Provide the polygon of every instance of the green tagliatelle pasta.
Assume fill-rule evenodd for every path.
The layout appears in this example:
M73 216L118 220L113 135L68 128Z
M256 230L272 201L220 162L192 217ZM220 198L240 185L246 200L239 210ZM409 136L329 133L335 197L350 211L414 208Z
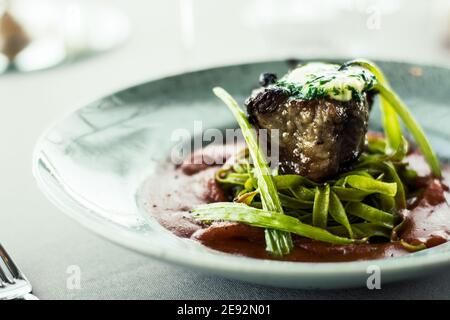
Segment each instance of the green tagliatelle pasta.
M253 226L273 229L285 232L293 233L302 236L316 240L337 244L349 244L357 242L357 241L335 235L322 228L319 228L302 223L297 219L290 216L270 211L253 208L246 205L234 203L222 202L200 206L194 209L193 212L195 218L206 221L211 220L221 220L242 222Z
M330 186L327 184L323 186L317 187L315 195L314 202L312 217L312 221L314 226L325 229L327 225L330 194Z
M329 208L329 212L330 214L336 222L342 225L347 231L350 238L353 238L353 231L349 221L344 207L341 201L335 192L331 191L330 195Z
M350 175L345 178L345 183L354 188L363 191L370 193L379 193L394 197L397 192L397 183L393 182L391 183L379 181L375 179L362 176L358 175Z
M285 222L298 220L299 222L313 226L318 229L326 230L335 235L354 240L366 240L372 237L389 238L395 221L393 210L397 203L397 196L404 193L403 183L396 171L396 167L392 162L386 161L388 154L366 154L366 156L378 156L378 161L362 159L354 166L358 169L347 172L324 184L317 183L298 175L277 175L272 177L285 215L291 216ZM235 210L236 215L232 216L233 221L250 224L249 219L244 219L243 214L250 212L254 213L263 211L248 211L246 207L260 210L262 206L258 199L260 191L257 184L243 182L255 180L251 170L244 174L236 174L232 168L220 169L220 180L225 186L234 190L236 194L235 202L247 205L247 207L238 206L227 206L225 210L223 205L209 205L203 206L201 211L194 210L200 216L204 215L207 210L210 214L206 216L210 219L230 220L231 209ZM280 216L271 214L272 219L276 219ZM325 237L321 241L332 240ZM252 226L257 226L253 221Z
M415 178L416 174L408 168L404 160L408 152L408 143L401 133L400 118L414 138L436 177L441 175L440 164L422 130L400 98L393 92L381 70L371 62L363 60L355 60L341 66L358 65L372 72L376 79L372 87L380 93L383 122L386 138L376 137L369 137L366 150L356 162L352 164L352 169L325 182L318 183L302 176L293 174L281 175L272 173L257 143L257 139L247 118L234 99L224 89L214 87L214 92L228 107L235 117L241 129L248 148L241 153L234 165L227 164L216 172L216 180L221 183L225 190L235 197L233 202L217 203L199 206L193 210L194 217L200 220L207 221L221 220L238 222L265 229L266 250L275 255L288 254L293 246L290 233L315 240L337 244L351 244L363 242L375 237L390 239L398 219L397 212L406 207L408 196L406 184ZM422 248L414 247L416 251ZM248 155L252 161L248 161Z
M353 215L361 218L376 225L377 225L392 229L394 226L394 216L391 214L363 203L361 202L350 202L346 207L347 212Z

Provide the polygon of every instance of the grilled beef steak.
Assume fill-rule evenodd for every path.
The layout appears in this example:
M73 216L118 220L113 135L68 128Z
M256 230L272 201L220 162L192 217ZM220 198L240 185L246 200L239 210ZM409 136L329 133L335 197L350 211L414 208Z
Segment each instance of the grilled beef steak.
M275 85L269 85L256 91L245 101L249 117L254 126L259 129L268 129L269 135L272 129L279 129L280 172L300 174L318 182L334 175L358 158L363 149L368 126L368 121L370 105L367 92L361 92L357 97L353 97L347 101L341 101L325 96L307 99L293 95L289 90Z

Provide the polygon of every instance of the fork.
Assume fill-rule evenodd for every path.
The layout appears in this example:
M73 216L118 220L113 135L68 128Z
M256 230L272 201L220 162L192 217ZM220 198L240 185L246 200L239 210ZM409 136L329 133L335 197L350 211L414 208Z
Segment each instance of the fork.
M13 261L1 244L0 245L0 300L11 300L15 299L26 300L38 300L35 296L31 294L32 290L32 287L30 283L23 274L14 263Z

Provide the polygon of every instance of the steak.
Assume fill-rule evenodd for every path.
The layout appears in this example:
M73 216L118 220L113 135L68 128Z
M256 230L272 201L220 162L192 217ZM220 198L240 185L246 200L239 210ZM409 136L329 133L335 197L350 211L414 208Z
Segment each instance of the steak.
M357 160L363 150L367 131L370 106L372 99L372 93L362 92L348 101L339 101L326 96L322 96L312 99L302 99L281 87L265 82L267 86L257 90L249 97L245 103L250 120L256 129L267 129L268 134L274 134L273 129L279 129L279 162L280 173L285 174L291 173L301 175L316 181L322 181L335 175L350 165L353 161Z

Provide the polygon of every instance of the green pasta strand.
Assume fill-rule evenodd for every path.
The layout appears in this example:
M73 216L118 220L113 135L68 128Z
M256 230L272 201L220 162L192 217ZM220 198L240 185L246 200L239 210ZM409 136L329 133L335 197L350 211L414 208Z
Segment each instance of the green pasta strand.
M375 193L379 193L394 197L397 192L397 183L390 183L379 181L375 179L362 176L354 175L350 175L346 177L346 183L352 187L366 192Z
M214 94L225 103L233 114L241 129L244 137L251 157L253 161L255 175L258 182L258 186L263 207L265 210L283 213L283 209L268 165L264 156L260 149L254 132L246 116L237 103L224 89L217 87L213 89ZM289 253L293 246L292 240L289 234L270 229L266 231L266 242L267 250L275 255L281 255Z
M312 218L313 220L313 225L320 228L326 228L327 224L328 213L329 205L330 191L330 187L328 184L322 187L317 187L314 202Z
M394 226L394 216L391 214L378 209L363 203L357 202L349 202L346 207L346 211L351 214L366 220L374 224L384 227L392 229Z
M355 240L343 237L336 236L324 229L308 225L293 217L283 214L254 208L241 204L225 202L226 203L216 203L200 206L193 210L194 217L197 219L207 221L220 220L240 222L251 226L275 229L280 231L292 233L315 240L336 244L348 244L355 243Z
M353 238L353 232L348 219L343 205L336 193L332 192L330 193L329 212L330 214L336 222L340 224L345 227L347 231L350 238Z

